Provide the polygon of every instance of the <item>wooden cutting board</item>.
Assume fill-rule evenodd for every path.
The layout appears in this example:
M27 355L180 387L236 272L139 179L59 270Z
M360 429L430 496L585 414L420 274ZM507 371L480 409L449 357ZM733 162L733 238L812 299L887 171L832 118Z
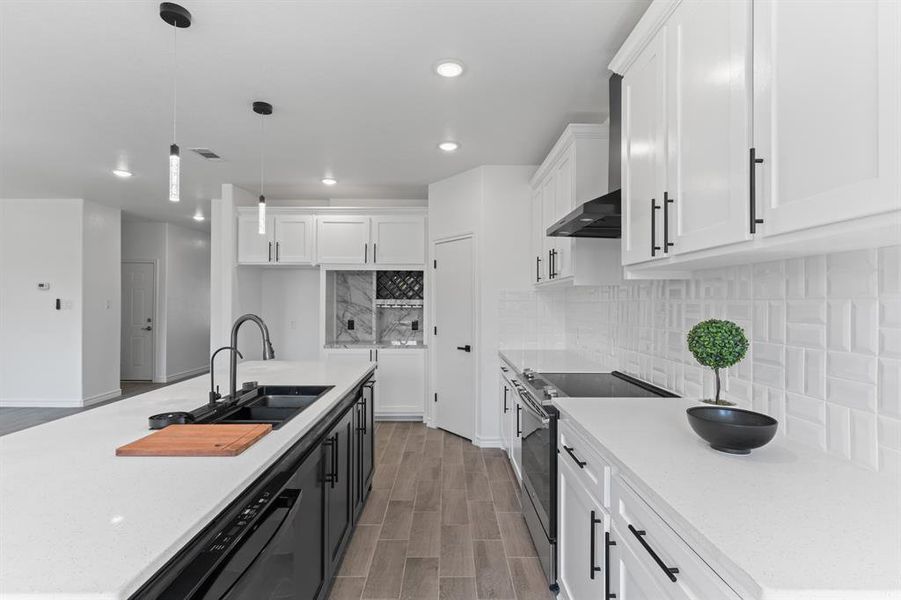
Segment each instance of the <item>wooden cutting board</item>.
M272 426L268 424L174 424L115 450L117 456L237 456L272 430Z

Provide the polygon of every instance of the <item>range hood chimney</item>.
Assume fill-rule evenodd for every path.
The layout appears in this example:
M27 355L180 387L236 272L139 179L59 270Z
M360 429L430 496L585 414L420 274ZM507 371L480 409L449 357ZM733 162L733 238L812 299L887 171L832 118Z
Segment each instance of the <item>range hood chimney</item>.
M609 80L609 99L610 105L609 118L608 188L611 192L584 203L548 228L546 234L555 237L608 238L621 238L621 232L621 139L621 86L622 76L613 73Z

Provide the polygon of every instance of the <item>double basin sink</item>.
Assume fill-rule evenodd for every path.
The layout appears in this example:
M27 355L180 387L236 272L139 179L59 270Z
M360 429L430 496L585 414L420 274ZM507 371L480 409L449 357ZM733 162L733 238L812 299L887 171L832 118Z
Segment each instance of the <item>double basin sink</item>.
M302 412L334 387L332 386L259 386L249 392L245 392L235 404L218 407L207 416L196 421L200 423L231 424L271 424L273 429L277 429Z

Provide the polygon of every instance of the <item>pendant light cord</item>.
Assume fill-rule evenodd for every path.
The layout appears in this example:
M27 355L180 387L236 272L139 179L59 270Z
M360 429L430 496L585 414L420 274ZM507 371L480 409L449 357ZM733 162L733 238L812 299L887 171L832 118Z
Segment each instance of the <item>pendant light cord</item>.
M176 143L177 137L177 101L178 97L177 90L177 68L178 64L177 53L177 33L178 27L173 24L173 143Z
M260 196L264 196L264 145L265 141L264 126L264 115L260 113Z

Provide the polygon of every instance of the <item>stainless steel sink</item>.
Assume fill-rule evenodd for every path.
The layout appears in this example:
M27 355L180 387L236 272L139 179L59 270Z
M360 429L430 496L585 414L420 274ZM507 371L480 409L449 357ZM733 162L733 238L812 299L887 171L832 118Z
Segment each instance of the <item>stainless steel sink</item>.
M277 429L302 412L322 396L333 388L333 386L259 386L252 397L242 399L238 404L212 416L207 422L221 424L271 424L273 429Z

